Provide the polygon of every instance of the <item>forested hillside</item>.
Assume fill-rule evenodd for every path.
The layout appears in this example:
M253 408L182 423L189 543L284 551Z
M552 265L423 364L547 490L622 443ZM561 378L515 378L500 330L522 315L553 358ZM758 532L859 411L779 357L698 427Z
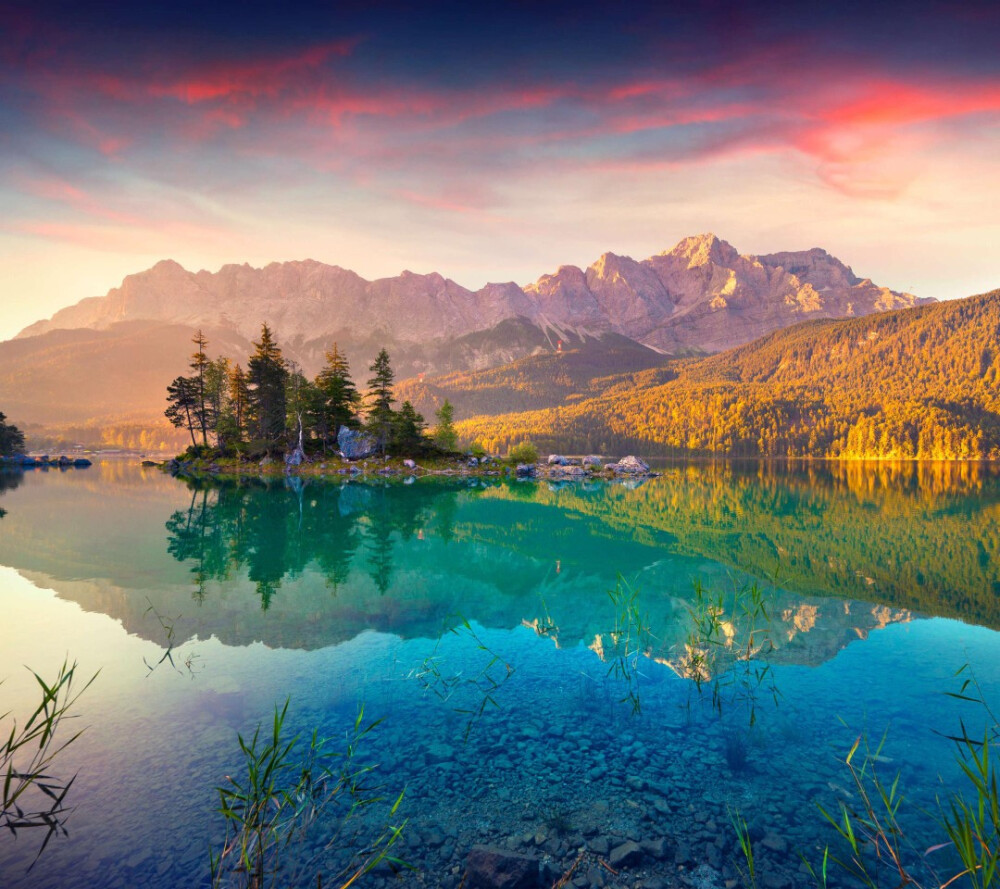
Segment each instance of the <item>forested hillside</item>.
M598 397L549 409L492 417L475 417L460 424L460 434L498 450L527 437L544 447L579 450L614 451L632 448L659 455L722 455L744 457L823 457L877 459L1000 459L1000 290L968 299L856 319L807 323L773 334L757 342L698 361L677 363L677 378L668 382L641 379L609 388Z
M399 398L411 401L417 410L429 415L447 399L455 405L460 415L499 414L555 406L567 400L600 394L622 374L662 367L668 378L674 374L666 369L668 358L660 353L618 334L606 334L600 337L568 338L541 352L501 366L478 371L457 372L426 380L406 380L398 386Z

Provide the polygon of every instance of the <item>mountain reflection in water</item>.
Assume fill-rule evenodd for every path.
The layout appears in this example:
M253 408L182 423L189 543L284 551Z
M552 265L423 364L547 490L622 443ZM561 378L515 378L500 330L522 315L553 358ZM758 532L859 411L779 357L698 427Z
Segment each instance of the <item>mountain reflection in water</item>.
M779 660L808 663L827 659L848 642L890 622L909 619L911 610L996 626L998 479L973 467L822 467L800 472L712 464L674 469L642 486L428 479L415 484L302 481L190 482L191 502L166 521L169 553L189 567L199 617L189 631L244 643L258 638L273 646L320 647L372 628L407 636L436 636L460 614L490 627L555 625L549 634L562 644L593 643L602 630L607 592L620 574L641 590L660 660L673 662L686 634L694 581L730 595L754 578L769 586ZM242 590L242 633L231 636L231 625L205 623L215 600ZM263 612L281 605L281 621L246 613L253 600Z
M607 593L619 575L640 591L660 660L675 662L687 631L695 583L728 595L755 580L770 590L778 660L816 664L874 628L918 614L948 616L992 627L1000 626L1000 485L995 471L972 465L815 465L804 468L710 464L670 467L645 484L516 482L469 478L425 478L413 484L313 479L174 480L116 463L99 467L102 476L75 482L55 500L12 499L0 559L90 610L104 611L147 640L162 641L161 617L169 616L177 640L215 636L227 644L313 649L350 639L367 628L433 639L462 616L488 627L549 626L559 645L592 644L605 627ZM28 477L26 493L48 494Z
M236 732L249 733L276 703L292 698L296 731L341 734L362 701L382 724L371 749L394 788L406 786L409 856L428 874L459 874L472 843L533 842L553 812L609 841L632 832L660 849L644 866L663 877L708 861L722 877L735 851L728 820L735 806L787 842L787 853L763 850L790 880L798 871L797 849L821 848L823 824L802 817L818 803L834 808L843 790L843 756L864 726L877 737L892 723L886 754L898 764L918 821L957 771L946 735L958 726L955 669L972 662L987 695L998 695L996 634L951 621L915 620L937 614L997 627L999 488L994 470L975 466L672 466L645 484L516 482L466 477L359 483L338 478L185 482L118 461L73 474L26 473L4 494L0 560L31 582L11 585L3 646L11 695L21 664L68 651L103 671L85 700L88 729L74 749L80 772L73 842L54 844L29 877L26 845L0 867L0 883L35 887L199 885L218 781L231 772ZM573 858L579 842L546 834L545 852ZM916 837L925 849L940 838L925 823ZM708 680L703 696L673 674ZM175 673L160 658L172 648Z

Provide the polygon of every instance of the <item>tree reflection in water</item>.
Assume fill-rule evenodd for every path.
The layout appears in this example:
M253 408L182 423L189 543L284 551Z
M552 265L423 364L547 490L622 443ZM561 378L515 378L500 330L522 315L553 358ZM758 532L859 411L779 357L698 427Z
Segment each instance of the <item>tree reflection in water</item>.
M22 471L18 470L4 468L0 470L0 495L9 490L14 490L20 485L23 480L24 475ZM0 506L0 519L6 515L6 510Z
M442 539L451 539L456 496L470 487L464 483L435 485L433 498L424 487L384 484L307 482L298 477L285 479L246 479L227 481L188 479L192 499L187 509L177 511L167 520L168 550L178 561L191 562L196 598L204 599L206 582L227 580L243 570L255 586L263 610L267 610L285 579L298 578L308 566L320 572L333 592L345 582L357 556L381 595L391 586L394 569L393 551L398 542L412 539L430 522Z

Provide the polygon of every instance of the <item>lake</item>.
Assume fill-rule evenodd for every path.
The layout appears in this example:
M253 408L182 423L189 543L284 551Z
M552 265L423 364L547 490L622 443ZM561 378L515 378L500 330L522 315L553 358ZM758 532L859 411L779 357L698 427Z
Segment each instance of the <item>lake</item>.
M0 885L7 887L170 887L209 885L209 854L226 836L217 788L245 773L237 736L269 738L275 710L289 703L282 737L302 736L293 754L304 754L314 729L339 754L336 776L308 784L294 805L327 800L306 836L286 836L280 885L333 886L391 826L405 825L391 852L412 866L397 877L384 861L358 885L460 886L469 850L481 843L537 860L540 885L550 886L567 872L576 886L732 886L746 866L734 824L746 824L762 886L811 885L803 858L819 869L825 847L843 851L821 811L860 810L860 793L844 760L859 736L871 746L869 765L889 786L898 773L906 864L924 879L957 866L944 842L937 801L963 786L951 739L962 727L980 739L991 720L983 706L951 696L973 675L964 695L1000 703L1000 481L995 468L967 465L670 466L650 481L565 483L455 477L364 483L342 479L188 483L119 460L81 470L2 476L0 503L0 710L24 717L38 704L37 686L26 666L51 680L65 659L77 662L77 687L97 673L60 730L84 733L56 758L52 773L70 778L68 836L54 836L31 870L42 832L0 833ZM354 812L336 777L346 773L359 785ZM857 885L830 862L830 885Z

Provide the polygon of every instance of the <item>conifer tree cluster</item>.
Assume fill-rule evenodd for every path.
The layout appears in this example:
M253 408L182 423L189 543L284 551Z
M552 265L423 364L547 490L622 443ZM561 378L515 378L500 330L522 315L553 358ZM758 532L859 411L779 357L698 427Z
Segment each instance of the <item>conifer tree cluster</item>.
M424 419L407 400L396 410L393 386L395 376L387 350L381 349L370 367L367 398L362 396L351 376L348 360L335 343L325 354L325 364L313 380L308 379L294 362L285 359L270 327L265 323L244 368L225 356L212 360L206 355L207 341L200 330L192 340L196 347L189 364L191 374L175 378L167 387L168 406L164 414L175 426L188 430L194 452L217 450L223 453L279 453L299 439L307 450L335 451L340 428L362 429L373 436L382 454L416 454L429 449L452 451L458 444L453 422L453 408L447 401L437 413L438 425L430 438Z
M0 411L0 456L12 456L22 452L24 448L24 435L16 426L7 423L5 414Z

